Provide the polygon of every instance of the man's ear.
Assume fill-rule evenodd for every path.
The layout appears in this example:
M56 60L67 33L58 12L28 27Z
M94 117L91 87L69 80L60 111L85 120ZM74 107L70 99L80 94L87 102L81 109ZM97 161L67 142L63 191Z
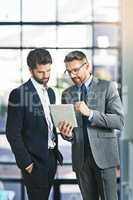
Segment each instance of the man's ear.
M92 64L91 63L87 63L87 65L86 65L88 70L89 70L90 73L92 73Z
M32 75L33 73L33 71L30 67L29 70Z

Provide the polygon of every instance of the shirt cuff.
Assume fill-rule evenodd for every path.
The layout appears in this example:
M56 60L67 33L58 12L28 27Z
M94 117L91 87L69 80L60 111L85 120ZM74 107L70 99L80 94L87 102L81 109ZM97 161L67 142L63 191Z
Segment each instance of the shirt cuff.
M90 110L90 114L88 118L88 119L91 123L93 119L93 110Z

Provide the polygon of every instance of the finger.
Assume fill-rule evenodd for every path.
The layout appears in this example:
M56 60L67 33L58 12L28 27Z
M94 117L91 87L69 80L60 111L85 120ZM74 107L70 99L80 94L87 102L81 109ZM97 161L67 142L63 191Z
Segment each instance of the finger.
M65 122L66 121L61 121L58 125L59 130L62 130L64 126Z
M75 105L75 109L78 110L79 106L79 103L76 103Z
M68 134L66 133L67 131L68 123L67 123L64 121L63 121L60 126L60 132L64 135Z
M29 174L30 173L31 173L33 169L33 166L32 166L27 170Z
M71 123L66 121L65 120L63 127L65 129L67 129L70 125L71 127Z
M69 122L68 122L64 125L67 127L69 127L73 125Z
M71 123L66 121L63 121L59 123L59 128L60 132L64 135L68 135L70 130L71 130L72 126L72 124Z
M73 128L73 126L70 127L70 132L72 132Z
M70 126L72 125L68 123L65 123L63 129L64 127L64 130L67 134L67 130L68 131Z
M76 102L75 105L77 108L79 106L81 102Z
M80 111L81 103L81 102L77 104L75 108L77 112L78 111L79 112Z
M66 129L65 132L68 136L69 135L72 129L72 125L70 123L69 125Z

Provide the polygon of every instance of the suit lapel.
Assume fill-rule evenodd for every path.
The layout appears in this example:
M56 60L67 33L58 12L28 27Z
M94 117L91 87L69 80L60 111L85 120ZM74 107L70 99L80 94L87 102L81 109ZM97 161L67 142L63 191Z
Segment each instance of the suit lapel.
M45 116L45 115L41 101L39 96L32 82L31 81L30 79L28 82L28 87L31 98L31 104L33 105L29 105L32 107L34 113L35 111L36 115L41 115L44 120L46 121Z
M89 108L95 108L97 105L97 95L98 89L97 85L98 83L98 79L95 77L93 77L92 82L90 86L88 86L87 93L86 102Z
M47 90L50 103L51 104L55 104L55 95L52 89L50 88L47 89Z

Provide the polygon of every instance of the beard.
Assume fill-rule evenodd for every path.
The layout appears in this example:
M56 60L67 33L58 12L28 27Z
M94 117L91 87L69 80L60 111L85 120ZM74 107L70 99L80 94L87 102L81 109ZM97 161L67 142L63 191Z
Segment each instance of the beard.
M39 84L43 84L43 80L41 79L36 78L38 77L33 76L33 77Z
M32 77L36 80L34 81L36 81L40 84L46 86L48 81L49 81L49 78L44 79L40 79L35 76Z

